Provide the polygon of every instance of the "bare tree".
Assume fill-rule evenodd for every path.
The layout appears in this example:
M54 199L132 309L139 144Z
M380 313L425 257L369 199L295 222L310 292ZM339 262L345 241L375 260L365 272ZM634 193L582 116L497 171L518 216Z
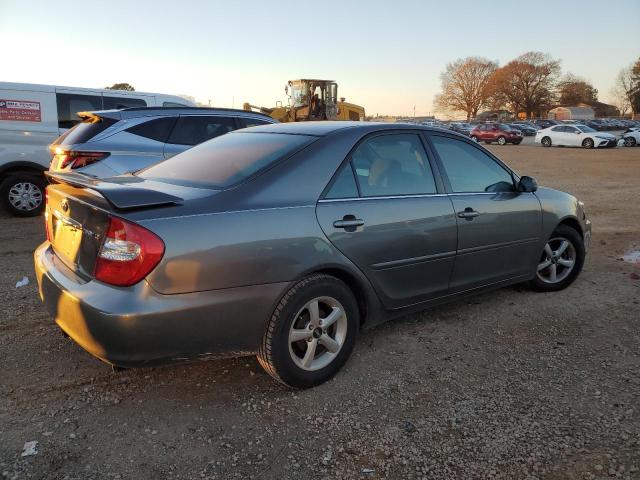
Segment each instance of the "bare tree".
M613 86L610 91L610 95L613 97L613 102L615 106L619 109L621 115L624 116L631 110L631 104L629 98L625 89L626 80L625 69L622 69L619 73Z
M434 104L436 110L443 112L466 112L467 121L476 116L481 107L487 105L488 94L487 87L490 77L497 68L497 63L484 58L476 57L467 57L448 64L445 71L441 74L442 92L435 97Z
M640 113L640 57L636 62L622 69L617 76L614 86L611 91L623 115L625 114L627 110L631 110L633 117Z
M506 107L515 113L524 112L528 117L532 115L538 116L543 108L550 106L555 100L554 92L560 73L560 62L541 52L528 52L518 57L496 71L489 82L489 88L492 98L492 104L494 108Z

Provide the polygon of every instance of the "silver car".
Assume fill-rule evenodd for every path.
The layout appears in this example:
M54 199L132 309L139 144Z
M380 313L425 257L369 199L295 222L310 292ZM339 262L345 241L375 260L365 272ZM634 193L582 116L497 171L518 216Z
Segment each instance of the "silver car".
M133 172L171 157L205 141L241 128L276 123L278 122L265 114L232 109L185 107L140 107L121 109L78 113L83 120L57 139L50 147L53 156L49 172L77 172L101 178Z
M267 372L290 387L309 387L327 381L347 361L361 329L418 309L523 281L538 291L558 291L573 283L582 268L592 229L581 202L567 193L539 187L531 177L519 176L486 149L457 133L415 125L350 122L310 122L253 127L218 137L138 173L101 180L74 173L50 173L46 212L47 239L33 254L41 298L58 325L85 350L107 363L127 367L206 356L255 354Z

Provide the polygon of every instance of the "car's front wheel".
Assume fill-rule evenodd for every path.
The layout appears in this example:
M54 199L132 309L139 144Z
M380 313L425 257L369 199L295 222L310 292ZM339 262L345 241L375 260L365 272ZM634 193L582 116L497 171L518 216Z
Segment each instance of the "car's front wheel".
M315 274L301 280L289 290L281 300L273 313L264 336L258 355L258 361L266 372L285 385L296 388L306 388L321 384L335 375L348 359L355 344L359 323L359 313L358 304L352 292L340 279L324 274Z
M593 139L589 138L587 138L582 142L582 146L587 149L590 149L594 147L594 143Z
M14 215L26 217L35 216L41 213L44 207L44 193L46 185L46 181L44 177L36 173L26 172L16 172L8 175L0 185L0 193L2 201L8 210Z
M581 272L585 258L585 250L583 238L575 229L565 225L559 225L545 245L538 263L535 277L530 283L532 288L539 291L556 291L564 289L572 283Z
M503 136L499 136L497 140L497 143L500 145L505 145L507 142L506 138Z

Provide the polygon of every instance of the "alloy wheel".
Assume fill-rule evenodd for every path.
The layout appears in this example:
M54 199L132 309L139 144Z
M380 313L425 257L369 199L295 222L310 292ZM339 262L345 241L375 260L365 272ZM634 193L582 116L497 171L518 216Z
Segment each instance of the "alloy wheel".
M576 262L576 250L573 244L567 239L563 237L554 237L549 240L545 246L542 256L537 268L537 277L543 282L551 284L559 283L565 279L571 274Z
M8 201L15 209L23 211L29 211L34 210L39 207L42 202L42 197L43 197L41 189L36 184L29 182L20 182L10 186L8 194Z
M506 143L506 139L503 137L499 137L497 141L499 145L505 145Z
M635 146L636 142L634 138L632 137L627 137L625 138L624 139L624 146L627 147L631 147Z
M583 143L583 147L589 149L593 148L594 144L594 142L592 139L588 138L586 139L585 139Z
M317 297L308 302L300 309L291 325L289 332L289 352L294 363L303 370L312 371L322 369L331 363L338 355L346 339L348 325L346 312L343 306L334 297Z

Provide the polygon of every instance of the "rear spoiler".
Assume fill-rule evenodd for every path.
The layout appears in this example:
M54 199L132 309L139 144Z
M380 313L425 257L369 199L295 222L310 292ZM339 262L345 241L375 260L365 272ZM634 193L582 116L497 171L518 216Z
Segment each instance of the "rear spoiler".
M178 197L150 189L137 187L134 183L144 183L143 179L130 175L111 178L110 181L91 177L78 173L67 173L45 172L46 176L54 183L61 183L77 187L91 189L101 194L113 208L120 210L129 210L161 206L176 205L183 203L183 199Z

